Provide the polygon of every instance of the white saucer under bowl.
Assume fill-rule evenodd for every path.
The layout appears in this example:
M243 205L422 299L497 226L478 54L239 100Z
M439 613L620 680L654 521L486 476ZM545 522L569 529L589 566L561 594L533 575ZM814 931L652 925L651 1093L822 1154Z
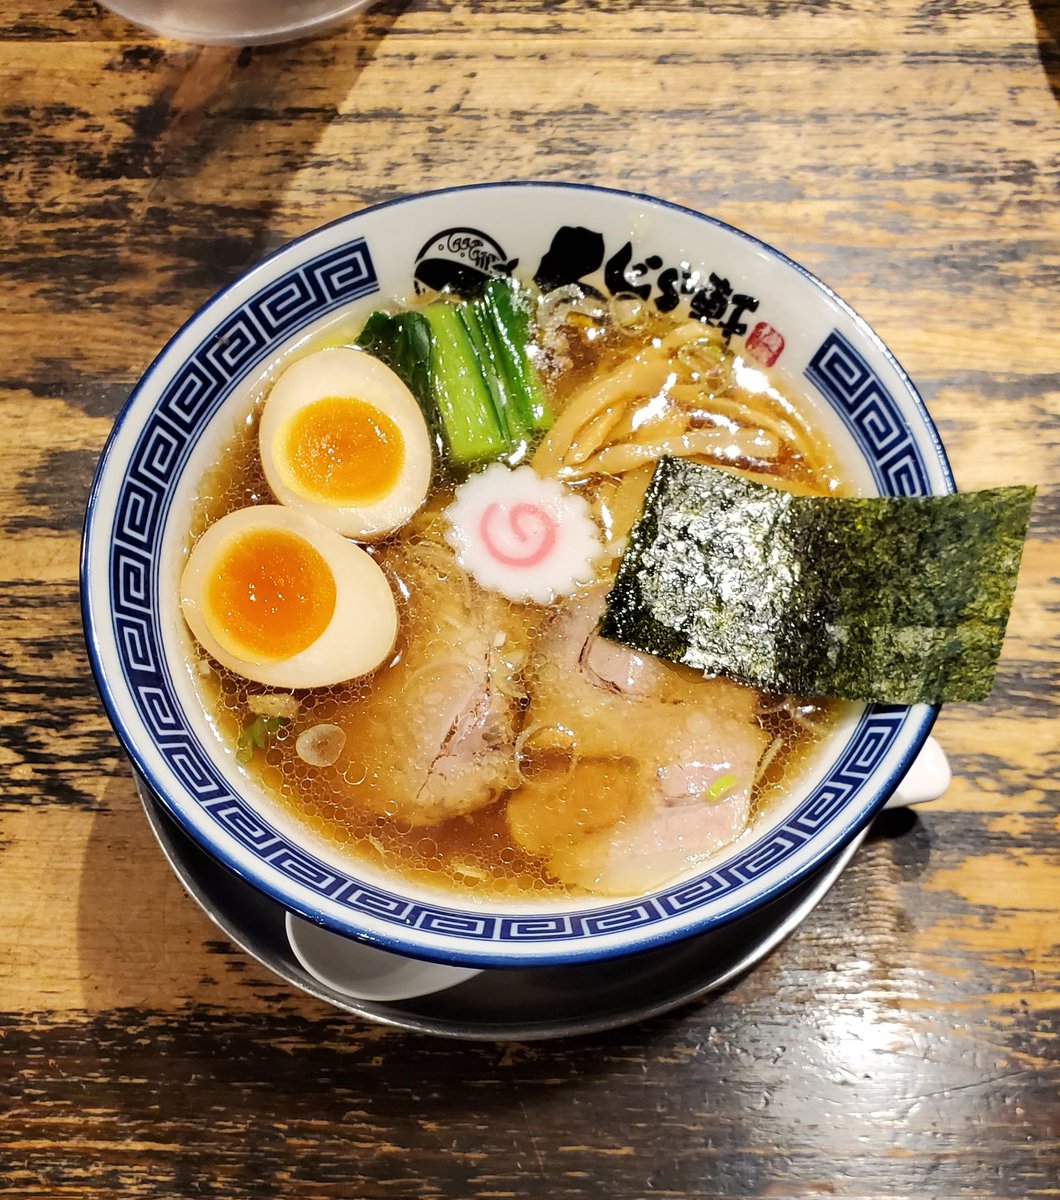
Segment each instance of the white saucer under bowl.
M227 870L195 844L167 814L138 774L136 784L147 818L168 861L186 889L227 938L289 984L344 1011L378 1023L418 1032L465 1040L536 1040L593 1033L628 1025L702 999L753 967L800 925L832 887L862 841L864 832L797 886L752 913L701 936L633 956L584 965L484 970L445 990L412 999L379 1002L355 998L314 978L293 953L285 930L286 909Z

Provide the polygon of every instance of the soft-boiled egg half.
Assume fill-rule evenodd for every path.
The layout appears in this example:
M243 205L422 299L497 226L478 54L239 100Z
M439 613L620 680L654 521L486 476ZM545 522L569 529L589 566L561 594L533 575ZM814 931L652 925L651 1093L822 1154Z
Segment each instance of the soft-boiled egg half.
M387 365L362 350L337 346L313 353L289 365L274 385L266 401L259 428L260 455L267 479L277 501L313 516L348 537L367 540L382 536L407 521L425 500L432 468L431 438L418 403L401 379Z
M246 678L265 685L292 689L325 686L366 674L385 662L393 647L397 629L396 603L383 571L366 551L306 514L275 504L237 510L215 522L195 544L181 577L180 592L183 614L195 638L214 659Z

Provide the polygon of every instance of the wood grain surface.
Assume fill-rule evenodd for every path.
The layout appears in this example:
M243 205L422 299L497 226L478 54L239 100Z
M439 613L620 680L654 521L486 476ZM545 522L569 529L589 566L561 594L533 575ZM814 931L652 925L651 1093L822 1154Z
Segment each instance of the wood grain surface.
M441 1198L845 1197L1044 1197L1060 1195L1060 842L1057 621L1060 564L1058 123L1060 6L1053 0L387 0L327 37L260 49L200 49L158 39L83 0L9 0L0 7L0 682L0 1197ZM997 685L988 703L947 707L936 728L956 775L943 801L879 825L835 890L798 933L753 973L706 1003L620 1032L545 1045L464 1045L387 1031L337 1013L290 989L220 938L163 864L91 682L80 630L76 572L84 499L105 435L129 388L178 324L208 296L268 250L330 218L412 190L517 177L587 181L659 193L757 233L820 275L876 327L912 376L936 417L962 488L1029 481L1040 489Z

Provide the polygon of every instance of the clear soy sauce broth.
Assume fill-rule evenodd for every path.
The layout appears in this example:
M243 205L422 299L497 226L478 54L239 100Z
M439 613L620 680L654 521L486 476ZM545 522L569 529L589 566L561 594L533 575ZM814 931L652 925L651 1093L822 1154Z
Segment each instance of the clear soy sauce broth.
M575 844L585 829L630 819L644 802L646 776L637 767L637 733L585 728L534 728L544 676L537 664L558 606L516 605L482 590L458 568L444 539L443 512L457 482L438 471L427 504L408 525L368 549L384 569L398 598L400 633L390 662L366 678L296 693L299 708L245 767L271 797L336 849L420 885L483 899L552 897L593 891L556 871L552 850ZM712 329L679 344L664 390L632 401L604 438L604 451L658 421L659 438L681 418L687 431L727 424L753 452L756 432L768 442L769 460L759 461L752 452L723 460L699 457L788 489L817 494L850 494L835 454L775 381L722 345ZM460 669L457 653L488 654L492 681L508 706L515 734L509 765L473 812L409 804L409 750L436 716L431 691L446 672ZM682 323L616 301L609 304L560 297L542 304L542 368L557 419L593 385L678 334ZM762 750L751 795L748 825L782 794L835 723L842 704L758 693L723 680L714 693L719 705L754 723ZM263 397L200 486L188 549L210 524L235 509L273 501L258 456L257 431ZM597 583L607 586L654 465L649 462L620 474L590 473L572 481L589 502L609 553L599 564ZM270 692L198 654L190 669L220 738L232 748L253 716L247 699ZM346 734L344 749L332 767L311 767L294 751L298 732L322 722L338 725ZM685 668L668 665L675 698L711 684ZM509 805L517 804L519 837L513 836ZM614 720L612 703L599 720ZM538 810L526 797L541 794Z

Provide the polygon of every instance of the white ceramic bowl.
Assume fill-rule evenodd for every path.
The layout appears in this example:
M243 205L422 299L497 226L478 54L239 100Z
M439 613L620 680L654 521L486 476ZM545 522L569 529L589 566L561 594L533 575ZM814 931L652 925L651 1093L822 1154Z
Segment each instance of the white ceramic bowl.
M867 706L833 732L802 787L768 811L737 844L686 879L636 899L503 904L426 892L342 858L287 816L259 790L212 731L185 666L188 637L176 603L180 556L194 486L248 409L254 385L294 345L332 323L355 330L375 304L480 273L533 275L553 285L583 279L604 290L643 288L650 303L690 302L732 333L735 344L782 376L790 392L810 405L866 493L915 495L955 490L937 433L912 383L870 328L825 286L778 251L718 221L650 197L575 185L511 183L448 190L399 200L349 216L305 236L258 264L207 303L171 340L143 377L120 414L102 457L87 512L82 565L83 614L93 670L108 713L129 756L179 823L217 859L301 917L391 951L464 966L506 966L577 962L631 953L706 930L754 908L793 884L856 835L893 792L927 736L937 711L933 707Z

